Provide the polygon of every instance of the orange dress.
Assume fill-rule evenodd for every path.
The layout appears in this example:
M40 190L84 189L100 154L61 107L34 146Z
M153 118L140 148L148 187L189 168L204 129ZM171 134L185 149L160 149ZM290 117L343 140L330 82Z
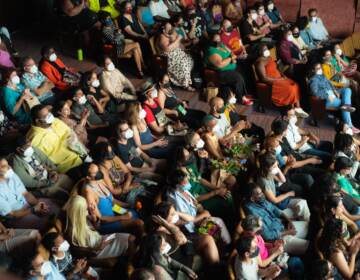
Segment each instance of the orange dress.
M277 106L285 106L294 104L300 100L300 90L298 85L290 79L286 78L285 79L273 81L272 88L272 99L273 103ZM269 58L268 62L265 66L266 76L270 78L280 78L282 77L279 71L278 71L276 62L271 58Z

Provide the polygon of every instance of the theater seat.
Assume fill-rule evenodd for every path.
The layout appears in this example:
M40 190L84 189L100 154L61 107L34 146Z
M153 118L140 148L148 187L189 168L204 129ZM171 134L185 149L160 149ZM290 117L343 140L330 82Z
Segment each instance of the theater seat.
M156 47L156 40L155 36L152 37L150 37L149 42L150 44L153 57L153 65L155 66L155 70L161 72L159 71L166 72L167 70L167 58L161 55Z
M119 64L119 59L123 59L122 58L126 59L130 59L132 56L130 52L126 54L124 54L119 57L117 55L116 50L114 46L109 44L104 44L103 47L103 54L108 56L111 57L111 58L117 67Z
M315 96L311 96L310 99L311 112L313 123L313 125L318 126L318 121L320 121L327 117L328 113L333 113L338 111L338 108L326 108L325 103L327 102L323 99L321 99Z
M205 84L207 85L211 84L216 87L220 85L220 82L217 71L208 68L204 68L204 76Z
M258 108L260 112L265 113L265 108L273 108L272 99L271 94L272 96L272 91L271 86L259 81L255 68L253 64L253 69L256 82L256 91L259 104L258 103Z

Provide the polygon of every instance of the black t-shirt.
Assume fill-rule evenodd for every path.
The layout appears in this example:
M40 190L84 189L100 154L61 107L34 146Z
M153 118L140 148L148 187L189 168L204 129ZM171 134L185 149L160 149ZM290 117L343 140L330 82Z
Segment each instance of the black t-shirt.
M117 150L116 152L117 154L125 164L129 163L130 161L131 166L140 168L144 165L144 161L140 155L137 150L137 147L133 139L134 138L132 138L127 141L127 144L122 144L118 142L117 145Z
M120 21L120 26L122 30L125 30L125 28L129 25L133 31L139 34L143 35L144 33L140 25L137 17L133 14L131 15L132 21L132 22L127 18L125 16L121 16ZM125 31L124 34L128 37L133 37Z
M255 42L259 41L261 40L251 41L250 41L248 37L249 35L253 35L255 31L254 32L254 27L257 27L256 23L254 21L251 25L247 20L244 20L241 25L241 34L244 44L254 43Z
M358 206L351 196L347 194L342 193L343 203L344 206L347 211L352 215L353 215L357 214L358 210Z

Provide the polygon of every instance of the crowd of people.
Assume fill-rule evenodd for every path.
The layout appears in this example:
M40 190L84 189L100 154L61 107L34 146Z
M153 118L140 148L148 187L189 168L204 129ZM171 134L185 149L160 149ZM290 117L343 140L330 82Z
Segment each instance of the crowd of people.
M351 118L356 115L354 104L360 104L360 76L356 62L345 56L338 39L331 38L315 8L292 24L285 21L273 0L266 0L244 10L240 0L149 0L131 1L61 0L61 29L81 35L84 44L111 46L113 53L101 56L101 70L81 72L65 64L55 46L42 46L40 62L16 50L10 33L4 26L0 30L0 67L1 73L0 114L0 279L60 280L65 279L182 279L360 279L360 230L360 138ZM308 101L311 95L324 101L326 109L335 111L335 136L333 141L325 141L301 126L309 114ZM268 129L248 120L246 112L256 101L255 86L258 81L271 88L271 100L278 115ZM197 94L210 85L206 76L210 70L217 78L211 85L218 92L200 109L195 109L178 96L178 88ZM122 57L133 57L138 76L144 79L138 88L134 86L127 73L119 71ZM164 71L153 71L156 66L150 57L157 54L166 62ZM279 60L270 55L275 46Z

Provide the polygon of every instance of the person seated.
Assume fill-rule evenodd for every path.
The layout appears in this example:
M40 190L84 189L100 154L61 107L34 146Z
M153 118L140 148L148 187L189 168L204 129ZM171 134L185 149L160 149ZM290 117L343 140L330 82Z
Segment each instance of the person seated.
M6 155L12 152L14 152L17 147L16 145L16 141L15 141L18 137L22 135L22 131L21 131L19 126L16 121L10 121L10 120L2 110L0 108L0 154L2 155Z
M267 16L271 19L272 24L281 26L281 25L285 24L285 22L279 11L275 5L274 0L266 0L265 2L264 0L264 5L266 8L266 12Z
M307 131L302 128L298 127L298 119L296 115L296 110L292 108L288 108L286 112L286 118L289 122L286 134L287 141L291 148L301 154L316 156L320 158L323 162L326 167L331 164L332 158L333 144L328 141L321 141L314 133Z
M213 32L217 32L219 28L218 27L214 25L213 20L211 8L208 0L199 0L196 6L196 15L199 17L198 22L200 22L199 26L200 26L205 29L203 29L204 36L207 37L209 33ZM186 16L184 19L188 19ZM186 20L185 23L183 24L186 24Z
M295 106L295 110L299 117L305 118L309 116L301 107L300 102L300 89L297 83L292 80L288 78L278 70L276 61L270 56L270 51L266 45L262 45L259 49L259 56L255 63L255 69L260 81L267 84L271 86L271 95L272 101L276 106L281 107L292 105Z
M157 181L161 180L160 176L157 173L161 171L165 166L166 161L157 159L151 158L144 152L140 148L136 146L133 136L133 131L129 127L128 123L124 120L119 122L118 126L116 128L116 136L117 134L116 142L114 145L114 151L120 158L124 164L128 167L130 171L137 174L142 178L146 178L153 179Z
M341 276L346 278L351 279L354 274L357 267L356 262L356 258L359 251L359 243L355 241L348 246L344 241L343 234L343 223L340 219L332 218L326 222L323 228L318 244L320 250L324 257L330 261L337 269L340 272Z
M108 92L111 97L118 103L135 100L137 99L136 92L135 88L131 81L122 73L116 68L113 62L110 57L104 57L104 69L100 77L100 81L103 88L106 92Z
M306 44L300 34L300 31L298 26L293 24L290 30L291 30L293 36L292 41L300 50L302 54L302 55L306 56L311 51L310 47Z
M228 86L232 88L235 94L238 101L243 103L243 105L252 105L253 103L247 96L246 98L247 93L245 81L240 73L236 70L237 66L236 62L237 58L221 41L221 38L219 34L214 34L211 41L206 51L205 58L205 63L207 67L211 69L216 70L221 84L223 86Z
M310 86L310 93L315 96L325 101L326 108L339 108L342 112L342 119L347 125L353 129L353 133L356 134L360 132L357 128L353 126L351 117L350 112L354 112L355 108L351 106L351 89L347 88L335 89L335 88L328 79L324 76L322 68L320 63L318 63L313 66L312 75L309 82Z
M39 246L34 249L36 250L31 252L31 255L24 259L22 264L23 268L24 276L29 280L50 280L54 279L61 280L65 280L67 279L52 262L48 261L44 256Z
M75 69L67 67L63 62L57 55L55 49L51 46L44 46L41 50L41 54L42 58L39 64L39 68L42 73L54 84L56 89L61 92L65 92L74 86L78 85L80 81L80 75Z
M37 66L33 58L29 57L25 57L22 62L23 72L21 79L26 88L29 88L37 97L40 103L47 105L54 105L55 99L54 92L51 91L55 87L54 83L49 80L39 71Z
M201 133L201 137L203 140L205 144L204 145L205 149L209 156L209 157L217 160L221 160L225 159L225 157L222 146L221 145L220 140L215 132L219 129L217 124L218 120L211 115L207 115L203 120L203 130L199 132Z
M227 19L225 19L222 23L222 25L220 33L221 42L234 54L240 59L246 59L248 56L246 49L242 42L238 28L234 28L231 22Z
M137 255L134 263L136 267L143 268L147 268L153 270L158 266L162 268L166 272L167 278L165 279L176 279L180 275L179 272L183 272L189 279L197 279L197 274L189 267L177 261L168 255L173 249L171 245L167 242L163 235L157 233L153 233L144 237L140 244L140 248Z
M267 267L262 265L264 264L260 260L259 253L259 249L257 244L257 240L255 236L250 235L248 236L243 236L237 241L235 246L237 254L234 264L236 279L274 279L281 274L281 268L276 264L271 264Z
M149 6L151 13L156 21L164 22L170 19L170 16L168 12L168 8L164 2L163 0L150 0L149 2Z
M42 199L35 198L31 193L27 191L24 185L18 176L9 165L5 158L0 158L0 189L2 190L0 194L0 214L4 219L4 223L7 227L29 229L31 228L41 230L39 231L46 230L49 225L50 219L51 216L58 213L59 209L57 205L49 199L40 198Z
M88 205L89 211L95 221L99 223L99 227L98 229L101 234L108 234L120 232L129 232L140 238L143 233L143 221L139 219L139 216L135 209L130 208L130 204L115 199L104 181L104 175L99 169L98 165L91 163L86 170L86 178L83 185L80 190L80 194L85 197ZM112 209L115 207L120 207L120 211L117 212Z
M195 89L191 86L192 82L191 75L191 71L193 70L194 64L193 58L183 50L183 45L181 44L182 36L178 35L171 24L168 21L162 28L162 32L161 32L157 41L157 45L161 52L167 59L167 72L169 76L172 83L189 91L194 91Z
M95 269L88 265L86 258L83 258L74 260L71 254L70 249L70 245L68 241L63 237L63 235L57 232L48 232L42 239L42 244L49 254L50 256L50 261L59 271L63 275L68 279L72 280L85 279L89 277L99 278L99 276Z
M322 47L320 43L321 42L318 42L314 41L310 33L310 26L309 19L305 16L301 17L297 20L297 25L299 28L300 32L300 36L303 41L309 50L311 51Z
M9 68L5 73L3 77L4 85L1 89L1 106L6 114L9 118L14 120L20 125L29 125L31 122L31 117L29 111L25 110L27 102L29 102L32 98L32 94L29 89L24 86L25 85L20 82L20 78L14 68Z
M10 52L7 48L4 40L3 37L0 37L0 68L3 69L9 68L13 68L15 67L12 56L11 56Z
M146 113L145 120L154 135L159 136L163 136L168 130L167 128L170 124L175 130L180 131L184 129L185 125L179 120L173 121L165 115L165 110L161 108L158 98L158 90L155 84L152 80L147 80L142 86L142 96L141 94L142 107Z
M95 255L94 259L100 259L116 258L122 256L132 257L135 251L135 236L125 233L116 233L109 235L100 235L98 231L97 232L92 224L94 221L93 215L88 212L89 206L85 198L76 194L69 200L65 209L66 211L66 222L65 235L71 246L82 248L89 251Z
M338 270L337 269L332 263L332 262L326 259L322 259L320 260L316 260L314 263L313 272L312 276L313 274L314 279L328 280L329 279L341 279L341 275L340 275Z
M155 21L154 17L151 10L149 6L149 1L145 0L141 0L143 1L139 1L139 2L136 9L136 13L137 17L143 26L148 34L155 34L158 28L158 24Z
M174 118L179 120L182 122L187 124L189 128L196 130L200 128L202 124L202 120L205 115L205 112L198 110L189 108L188 103L184 100L179 99L176 95L175 92L171 86L170 79L168 74L163 74L160 78L157 84L158 92L158 96L157 100L160 106L170 118Z
M56 166L59 173L66 173L71 169L81 165L82 163L82 157L85 159L87 155L79 151L75 152L73 147L69 142L69 138L71 135L71 129L59 119L55 118L47 105L36 105L31 109L32 125L26 136L31 142L31 146L37 148L47 156Z
M255 2L255 7L257 11L258 17L257 15L256 23L259 27L260 31L267 36L273 36L275 31L284 24L282 22L276 23L274 24L270 18L266 13L264 4L260 2Z
M318 15L318 12L316 8L312 8L308 10L309 24L309 33L312 39L316 44L320 44L325 43L331 39L329 34L321 19Z
M259 250L259 263L260 267L266 267L272 263L278 264L282 270L281 275L287 274L292 279L304 279L304 265L302 261L299 257L293 256L289 256L285 263L281 261L281 257L288 256L284 251L284 243L280 240L276 241L273 243L265 242L263 238L259 232L262 230L263 222L261 217L252 215L248 215L238 226L238 231L241 227L242 234L241 232L236 232L238 239L242 236L254 236L256 240L257 246Z
M65 202L68 198L74 183L67 175L58 173L55 165L42 151L35 147L32 147L30 142L23 136L17 140L18 147L15 154L10 155L9 161L14 171L19 177L28 191L29 191L37 197L47 197Z
M109 190L115 198L121 198L133 208L135 207L136 201L138 195L143 193L145 189L142 181L138 178L134 178L128 168L114 152L111 146L108 142L100 142L95 144L91 152L95 163L97 163L100 171L102 174L105 185Z
M208 19L212 28L217 28L218 30L218 25L214 21L212 10L213 9L209 6L207 10L207 16L205 19L203 14L198 10L197 10L195 6L190 6L185 10L184 21L184 28L186 32L188 37L192 42L193 46L198 45L205 37L206 39L207 33L206 28L207 21ZM194 47L194 52L198 51Z
M139 43L133 41L125 38L124 34L122 34L121 30L117 28L113 22L109 13L105 12L101 12L100 18L102 25L102 40L104 44L109 44L115 48L116 57L120 58L129 54L134 58L138 72L140 77L143 77L144 75L143 71L144 65L143 57Z
M282 211L277 207L266 199L260 187L254 183L250 183L245 190L245 200L243 206L246 213L262 217L263 223L263 227L261 231L261 234L265 241L275 241L279 239L284 239L284 251L290 254L299 255L303 255L307 250L309 242L306 238L308 231L309 220L294 220L293 217L288 217L286 213Z
M174 144L170 142L166 137L160 137L158 138L153 135L145 120L146 115L147 117L147 112L144 110L139 102L131 102L127 107L125 115L128 122L134 134L133 138L137 147L138 147L148 155L152 158L159 159L167 159L170 154L172 154L172 150L174 149Z
M199 40L195 39L190 39L187 31L184 26L185 22L183 16L181 15L177 15L172 17L171 22L172 26L174 26L174 29L176 33L182 37L181 43L183 44L186 49L188 49L197 44Z
M242 4L240 0L237 0L233 1L225 1L223 4L224 17L229 20L230 20L231 24L235 25L236 26L240 24L243 17L243 13Z
M17 57L19 54L15 47L14 46L12 37L7 27L5 26L0 26L0 44L3 44L8 51L13 57Z

